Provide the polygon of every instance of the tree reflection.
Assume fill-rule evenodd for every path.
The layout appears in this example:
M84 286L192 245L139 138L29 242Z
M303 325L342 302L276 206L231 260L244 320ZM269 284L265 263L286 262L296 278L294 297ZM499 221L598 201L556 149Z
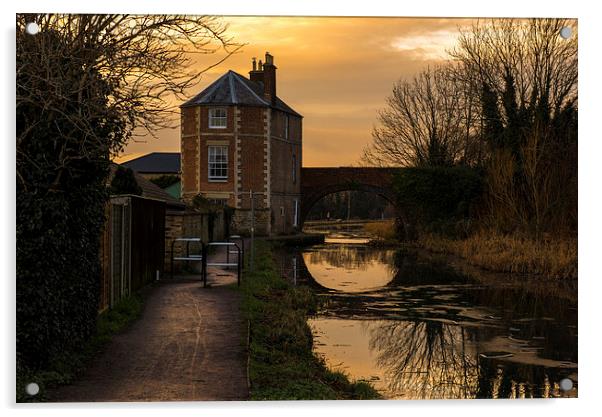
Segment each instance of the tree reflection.
M437 399L446 398L471 398L475 396L478 378L475 353L467 349L465 329L459 326L453 326L434 321L413 322L401 321L392 321L372 328L370 344L371 349L377 352L377 365L383 369L389 383L388 389L392 393L402 393L405 398Z
M388 268L391 275L395 274L397 270L394 260L395 255L395 251L391 250L372 250L364 246L344 245L318 246L316 250L304 252L303 257L307 265L315 264L327 264L333 267L340 268L360 270L364 270L368 264L375 263L382 264Z
M387 390L390 395L413 399L513 398L544 398L562 396L557 383L567 375L567 370L506 361L478 354L478 332L464 327L435 321L412 322L408 321L389 321L377 326L371 326L370 335L370 347L377 355L377 366L384 371L388 385Z

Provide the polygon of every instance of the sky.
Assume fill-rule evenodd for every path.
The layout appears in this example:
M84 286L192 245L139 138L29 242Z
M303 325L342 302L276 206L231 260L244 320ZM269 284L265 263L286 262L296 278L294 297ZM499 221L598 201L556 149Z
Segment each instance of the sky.
M201 81L187 96L193 97L230 69L248 77L252 58L263 59L266 50L272 54L277 68L277 95L303 116L303 167L358 165L364 147L370 143L372 127L376 124L377 111L385 106L385 101L395 82L401 78L410 78L423 69L442 62L447 58L446 51L454 46L461 27L469 26L473 20L462 19L418 18L260 17L225 17L221 20L229 25L227 33L234 41L245 44L239 52L203 74ZM159 151L179 152L179 129L167 129L157 132L157 138L148 136L132 141L117 161L121 162L146 153ZM217 62L223 53L202 56L196 62L200 71Z

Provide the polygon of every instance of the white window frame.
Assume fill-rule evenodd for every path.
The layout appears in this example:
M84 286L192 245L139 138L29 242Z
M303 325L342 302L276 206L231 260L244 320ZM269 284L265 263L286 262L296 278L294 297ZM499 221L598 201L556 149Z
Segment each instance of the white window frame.
M208 124L209 128L216 129L227 129L227 109L223 107L218 107L216 108L210 108L208 112ZM217 112L223 112L223 114L218 115Z
M208 182L227 182L228 178L228 152L229 150L227 145L209 145L208 148ZM212 167L214 171L218 170L222 172L225 170L225 175L214 175L217 173L212 174Z
M300 200L296 199L294 201L294 214L293 225L294 227L298 227L299 223L298 225L299 218L298 220L299 212L299 201Z

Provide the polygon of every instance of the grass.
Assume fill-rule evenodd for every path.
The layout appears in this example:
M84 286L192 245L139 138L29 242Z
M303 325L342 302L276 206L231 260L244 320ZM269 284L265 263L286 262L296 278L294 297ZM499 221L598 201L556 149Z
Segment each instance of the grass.
M419 240L420 246L437 253L447 253L456 255L461 257L471 264L490 270L500 272L542 275L549 279L577 279L577 238L556 238L540 241L515 235L505 235L486 233L482 232L461 240L455 240L432 235L423 236Z
M49 388L71 383L86 367L89 363L108 343L114 335L122 331L136 319L140 316L143 308L143 299L141 295L136 294L117 302L113 309L106 311L99 315L97 322L96 332L84 346L78 352L65 352L61 357L56 359L47 369L37 370L17 369L17 384L16 397L17 402L37 402L47 400L47 392ZM31 382L36 382L40 387L40 393L34 397L29 396L25 391L25 386Z
M323 361L314 354L312 348L313 341L311 331L306 321L309 314L315 313L319 300L307 287L294 287L284 280L276 270L269 246L266 242L257 242L256 247L255 268L254 272L247 272L241 289L244 295L243 310L250 323L250 350L249 373L251 385L251 400L282 400L375 399L380 398L378 392L367 382L351 382L345 374L329 370Z

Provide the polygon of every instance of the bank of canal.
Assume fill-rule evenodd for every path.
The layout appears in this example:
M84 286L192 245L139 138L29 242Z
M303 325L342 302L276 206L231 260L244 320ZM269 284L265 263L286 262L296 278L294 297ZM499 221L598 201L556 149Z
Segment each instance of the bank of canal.
M346 373L351 379L370 382L385 398L406 399L451 398L510 398L575 397L577 393L577 299L547 289L545 282L536 290L517 281L486 279L460 273L445 263L440 263L412 252L368 246L365 239L339 235L324 244L277 252L281 271L294 286L305 285L324 300L321 308L308 321L314 338L314 351L325 360L330 369ZM575 387L567 392L560 390L560 381L570 377Z
M369 383L350 381L343 372L328 369L324 361L313 352L312 334L306 320L309 314L315 313L318 306L318 297L307 286L298 287L285 280L277 269L268 244L262 241L256 243L254 270L246 272L241 289L243 293L243 311L249 323L249 355L248 372L250 384L250 400L369 399L376 399L381 397Z

